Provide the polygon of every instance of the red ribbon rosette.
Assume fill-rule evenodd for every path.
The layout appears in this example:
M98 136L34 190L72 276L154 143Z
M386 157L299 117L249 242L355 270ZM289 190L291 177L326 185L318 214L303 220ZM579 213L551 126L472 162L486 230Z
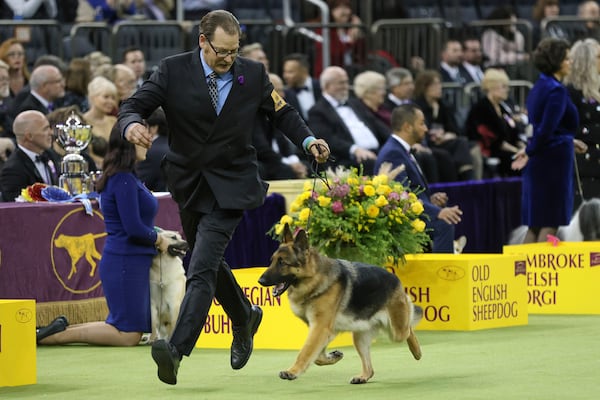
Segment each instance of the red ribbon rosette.
M47 201L42 195L41 193L42 189L43 189L48 186L47 184L43 183L36 183L32 185L30 185L27 189L28 193L32 201Z

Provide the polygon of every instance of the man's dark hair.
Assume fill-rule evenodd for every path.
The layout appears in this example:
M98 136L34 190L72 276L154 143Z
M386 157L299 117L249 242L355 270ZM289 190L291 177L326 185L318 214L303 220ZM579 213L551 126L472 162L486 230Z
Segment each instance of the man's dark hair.
M535 67L541 72L545 74L550 75L560 70L562 62L564 61L567 56L570 47L568 42L564 39L550 38L544 38L538 45L533 54L533 62Z
M213 39L214 33L217 27L221 27L228 35L233 35L237 34L240 38L242 34L239 22L235 16L229 12L224 10L215 10L206 14L200 21L200 33L207 37L209 40Z
M143 55L144 53L144 52L140 47L134 46L129 46L122 51L121 55L121 59L123 63L126 61L126 55L132 52L138 51L142 52Z
M392 112L391 121L391 127L394 132L401 131L404 124L407 123L413 124L416 118L417 112L420 108L416 104L412 103L406 103L408 104L403 104L394 108Z
M308 58L305 54L299 53L291 53L287 55L283 58L282 66L283 65L288 61L295 61L299 63L300 65L308 70L310 70L310 66Z

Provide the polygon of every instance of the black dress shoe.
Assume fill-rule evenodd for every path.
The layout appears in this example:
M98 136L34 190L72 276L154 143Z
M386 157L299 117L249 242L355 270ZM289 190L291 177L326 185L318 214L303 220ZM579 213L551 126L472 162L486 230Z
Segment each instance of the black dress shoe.
M181 357L175 347L170 343L164 340L157 340L152 345L151 354L158 367L158 376L161 381L168 384L175 385L177 382L177 375Z
M39 343L43 339L56 333L64 331L68 327L69 323L65 316L60 316L55 319L48 325L44 327L36 328L36 342Z
M231 367L234 369L240 369L245 366L249 359L253 349L253 337L257 330L261 322L263 313L259 306L253 305L250 314L250 319L247 325L239 328L233 327L233 340L231 348Z

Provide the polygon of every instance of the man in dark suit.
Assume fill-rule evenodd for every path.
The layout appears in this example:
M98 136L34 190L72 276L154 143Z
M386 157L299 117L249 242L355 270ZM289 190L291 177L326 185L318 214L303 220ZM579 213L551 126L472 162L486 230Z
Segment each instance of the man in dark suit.
M320 132L324 139L331 145L332 153L335 158L335 165L340 165L348 167L358 167L362 165L365 174L369 175L374 173L373 166L379 149L389 136L389 129L374 116L359 99L349 97L349 78L343 67L331 66L325 69L321 76L322 96L309 112L309 127L316 132Z
M163 162L167 185L179 208L183 230L191 248L191 256L187 273L186 292L174 331L169 341L159 340L152 345L152 356L158 366L158 378L167 384L176 384L178 368L183 355L190 355L202 330L212 302L215 297L232 321L233 338L230 363L233 369L240 369L246 364L252 351L253 337L261 322L262 310L251 304L236 281L223 257L225 249L245 210L263 205L268 185L258 176L256 153L252 145L252 131L258 115L265 115L298 146L315 156L319 162L325 162L330 154L327 144L323 139L316 139L296 111L275 92L263 65L247 59L237 57L241 32L238 20L228 11L217 10L206 14L200 22L199 49L163 59L159 67L136 93L122 103L119 114L119 123L126 140L149 148L152 139L142 120L160 105L164 108L169 128L169 150Z
M283 62L283 78L287 87L285 90L285 98L288 103L301 113L304 119L308 120L308 112L312 107L321 97L321 88L318 80L311 77L309 70L310 67L307 55L299 53L293 53L284 57Z
M0 191L2 195L2 200L6 202L14 201L23 188L38 182L54 185L58 185L58 169L60 165L60 161L53 152L49 151L52 145L53 133L47 118L40 111L30 110L18 114L13 124L13 128L17 141L17 147L5 163L0 173Z
M14 103L12 112L13 116L27 110L36 110L46 114L54 110L55 106L54 102L64 97L65 91L65 80L59 69L52 65L41 65L34 69L29 80L30 91L22 101Z
M427 228L431 229L430 235L432 239L432 253L453 253L454 225L460 222L462 213L458 206L447 207L447 196L444 192L431 193L416 161L410 152L411 146L422 141L427 131L423 112L415 104L406 104L395 108L392 114L392 125L393 133L384 145L378 155L376 165L377 170L385 162L389 162L395 167L404 164L405 168L395 179L402 182L408 179L411 189L416 191L422 190L418 197L422 201L425 213L430 219L425 221Z

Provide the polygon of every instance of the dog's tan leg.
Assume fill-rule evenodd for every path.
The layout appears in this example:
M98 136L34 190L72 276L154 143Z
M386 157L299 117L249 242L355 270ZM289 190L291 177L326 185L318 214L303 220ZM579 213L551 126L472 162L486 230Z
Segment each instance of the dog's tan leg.
M319 321L313 325L309 325L309 333L306 341L299 353L295 362L288 370L279 372L280 379L294 380L307 369L310 364L316 360L322 350L335 336L335 335L332 329L333 321L326 323Z
M374 333L373 331L361 331L357 332L353 332L353 343L360 357L362 365L362 370L360 375L353 377L350 383L353 384L364 384L374 375L374 371L372 367L370 352L370 348Z

